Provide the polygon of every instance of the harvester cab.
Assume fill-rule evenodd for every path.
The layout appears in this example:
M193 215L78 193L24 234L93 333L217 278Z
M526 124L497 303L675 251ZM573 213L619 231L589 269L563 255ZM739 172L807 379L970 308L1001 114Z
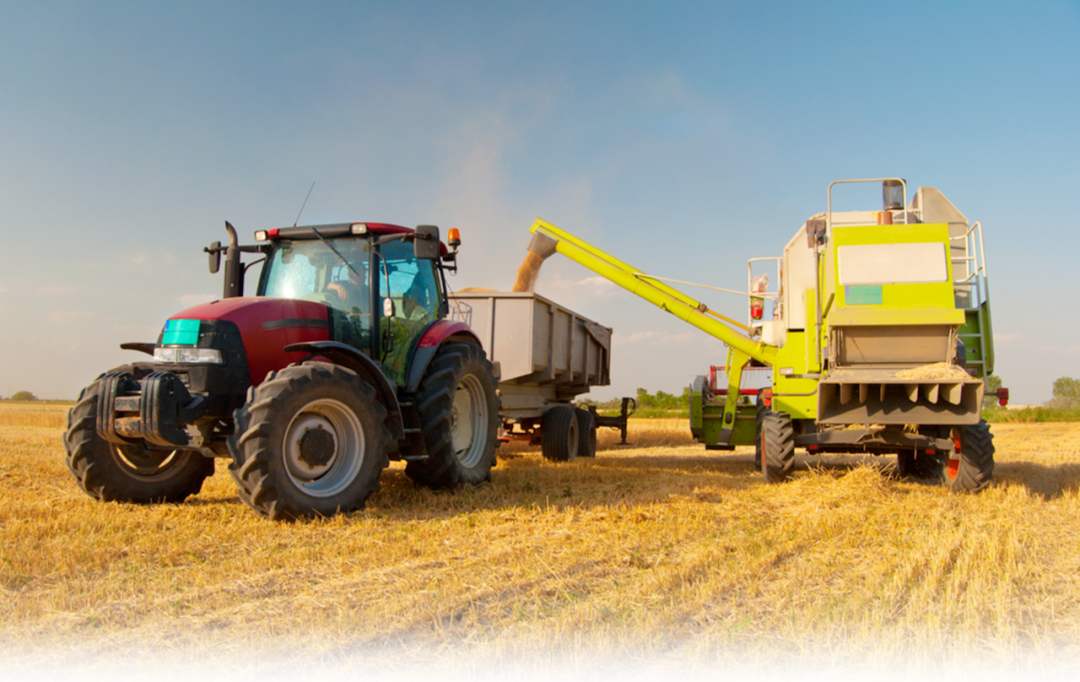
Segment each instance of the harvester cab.
M231 243L208 246L211 273L226 255L223 298L185 310L167 320L158 342L121 345L153 355L153 363L136 363L108 372L84 390L74 410L67 438L68 465L85 491L95 498L139 502L176 501L198 492L216 457L227 458L242 499L269 518L301 518L359 509L379 485L379 476L391 458L407 461L406 473L419 484L443 488L487 480L494 459L498 422L494 369L468 326L448 320L445 271L456 271L457 230L450 230L451 251L439 241L438 227L420 225L416 230L388 224L355 223L283 228L256 232L256 245L239 245L235 229L227 223ZM257 262L262 264L255 297L244 297L244 273ZM262 256L250 264L240 262L243 252Z
M706 304L671 287L665 278L650 276L541 219L531 230L551 242L545 250L559 252L724 342L728 348L724 387L702 375L691 386L690 422L694 436L712 450L756 444L756 460L768 482L782 481L792 474L796 445L813 454L838 451L896 455L899 472L909 477L943 479L956 490L978 491L990 484L993 468L993 441L981 414L985 379L994 371L989 295L981 224L971 223L938 189L921 187L909 198L906 182L896 177L832 182L828 189L826 211L807 219L778 257L751 259L748 269L746 325L711 310ZM852 182L882 183L883 202L880 210L833 212L834 188ZM758 390L743 387L744 371L768 367L769 387ZM764 271L773 268L777 289L770 291ZM766 315L766 301L772 301L772 315Z

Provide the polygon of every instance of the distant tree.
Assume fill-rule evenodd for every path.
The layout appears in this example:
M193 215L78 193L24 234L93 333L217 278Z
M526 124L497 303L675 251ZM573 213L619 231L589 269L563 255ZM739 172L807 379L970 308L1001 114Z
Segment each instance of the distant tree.
M1002 387L1002 380L997 375L992 375L984 380L985 388L984 400L983 407L984 409L992 407L997 404L997 396L992 394Z
M673 411L686 410L689 403L689 387L685 387L680 395L674 395L661 390L652 395L645 388L637 388L635 402L639 410Z
M10 397L10 400L17 401L37 401L39 400L32 392L28 391L19 391Z
M1056 379L1053 385L1053 393L1052 406L1062 409L1073 409L1080 408L1080 380L1074 378L1064 377Z

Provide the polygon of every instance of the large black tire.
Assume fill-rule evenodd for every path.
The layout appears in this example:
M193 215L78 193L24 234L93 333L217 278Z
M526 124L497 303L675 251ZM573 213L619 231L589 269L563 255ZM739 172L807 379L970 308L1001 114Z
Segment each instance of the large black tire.
M575 413L577 418L579 442L577 456L584 458L595 458L597 447L597 429L594 416L591 411L583 409L575 409Z
M494 463L500 419L498 413L499 406L492 366L479 346L470 343L448 342L442 346L432 360L418 388L416 403L420 418L422 434L427 451L428 459L407 462L406 473L415 483L437 489L451 489L467 484L477 485L490 480L490 470Z
M97 500L138 503L181 502L189 496L199 494L204 479L214 473L214 461L197 451L148 449L142 444L118 445L105 440L98 435L96 426L101 377L83 390L76 404L68 413L68 428L64 440L67 452L66 463L82 490ZM112 371L131 372L131 367L122 367Z
M794 431L790 415L782 412L768 411L762 421L762 435L761 439L762 451L761 469L766 481L770 483L779 483L790 477L794 468Z
M762 443L761 439L762 429L764 419L770 408L766 406L759 392L756 405L756 425L755 446L754 465L756 470L761 470L762 454Z
M994 468L994 453L993 436L985 420L976 425L953 427L952 434L955 450L944 457L943 480L950 489L956 492L978 492L988 487L992 480Z
M389 463L387 451L392 436L384 423L388 412L377 400L374 389L351 370L324 362L309 362L270 373L262 384L249 390L247 403L234 412L235 428L228 445L234 460L229 472L239 484L241 499L262 515L276 521L328 516L363 508L368 497L379 489L381 472Z
M924 451L905 450L897 453L897 473L902 478L924 480L940 480L944 474L944 468L945 462L941 456L936 454L932 455L928 454Z
M579 427L575 411L571 406L559 404L554 406L544 414L542 426L541 447L543 456L548 460L560 462L570 461L576 458L579 452Z

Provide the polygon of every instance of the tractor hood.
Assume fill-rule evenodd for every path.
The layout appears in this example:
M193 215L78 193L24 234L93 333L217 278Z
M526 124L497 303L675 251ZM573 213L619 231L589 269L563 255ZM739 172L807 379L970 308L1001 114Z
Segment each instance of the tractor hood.
M216 327L234 325L242 339L252 385L258 385L266 377L267 373L303 359L305 352L286 353L283 349L289 343L330 340L330 310L327 306L309 301L291 299L258 297L239 297L219 300L190 307L170 317L159 341L158 346L201 346L199 339L211 326Z

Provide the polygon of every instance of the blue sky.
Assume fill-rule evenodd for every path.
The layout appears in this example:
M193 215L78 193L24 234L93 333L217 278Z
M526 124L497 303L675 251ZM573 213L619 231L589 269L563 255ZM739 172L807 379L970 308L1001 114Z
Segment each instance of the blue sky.
M102 371L135 358L118 343L154 339L167 316L220 292L220 278L207 273L202 246L223 238L226 218L250 241L253 230L291 224L312 181L316 183L301 222L363 220L459 227L463 236L461 272L451 285L508 289L538 215L653 274L734 288L744 288L747 257L777 255L805 218L824 209L827 184L839 178L895 176L941 189L966 215L985 226L1000 374L1018 404L1046 401L1058 376L1080 376L1080 322L1076 320L1077 186L1080 151L1080 6L1076 2L834 3L566 3L0 2L0 220L5 265L0 283L0 396L26 389L48 398L70 398ZM614 329L613 385L593 397L633 394L636 387L675 392L725 357L720 343L564 260L550 260L536 290ZM743 319L746 302L731 295L701 294L714 308ZM876 208L877 189L845 196L839 208Z

